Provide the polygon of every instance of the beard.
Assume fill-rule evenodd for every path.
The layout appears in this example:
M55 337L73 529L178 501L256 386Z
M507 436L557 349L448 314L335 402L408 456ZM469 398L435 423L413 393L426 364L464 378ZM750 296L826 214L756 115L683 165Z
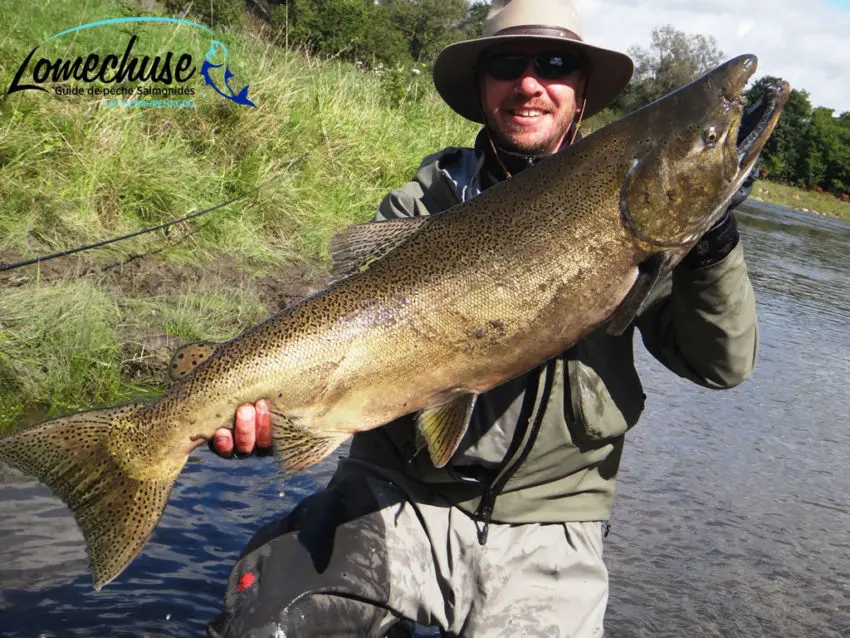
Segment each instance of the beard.
M547 129L531 135L519 128L508 125L499 126L495 118L488 113L485 117L485 122L493 138L494 142L507 151L524 155L539 156L553 153L558 150L572 123L571 119L566 115Z

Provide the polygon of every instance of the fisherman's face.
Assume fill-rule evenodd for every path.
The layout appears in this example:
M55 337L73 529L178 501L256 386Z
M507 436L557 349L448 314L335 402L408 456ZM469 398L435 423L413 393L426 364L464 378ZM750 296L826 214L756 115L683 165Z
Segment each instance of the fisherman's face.
M581 100L585 84L584 73L576 68L572 57L564 51L563 58L552 45L526 43L498 47L488 52L479 75L482 104L487 124L499 144L506 149L526 154L544 155L557 152L576 115L577 105ZM546 65L548 72L541 73L532 62L534 55L549 54L540 58ZM545 77L545 75L557 75L557 68L563 64L564 77ZM523 64L514 55L528 56L521 72L517 69Z

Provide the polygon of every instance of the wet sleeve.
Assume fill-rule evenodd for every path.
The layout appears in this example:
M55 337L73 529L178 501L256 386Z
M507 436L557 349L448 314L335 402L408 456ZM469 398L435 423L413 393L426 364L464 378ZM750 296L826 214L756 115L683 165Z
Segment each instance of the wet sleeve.
M447 184L448 180L440 179L442 162L458 162L462 154L462 149L450 147L424 158L413 180L401 187L390 192L380 203L374 221L381 221L409 217L426 216L446 209L458 203L457 193ZM468 153L472 153L471 149L467 149Z
M414 179L403 186L388 193L378 206L375 221L381 221L416 216L427 215L428 211L424 209L422 202L424 191L422 185L418 179Z
M719 262L697 269L678 268L654 293L636 322L646 347L653 356L676 374L708 388L730 388L740 383L750 376L754 368L758 349L758 326L754 292L747 271L740 242L728 255Z

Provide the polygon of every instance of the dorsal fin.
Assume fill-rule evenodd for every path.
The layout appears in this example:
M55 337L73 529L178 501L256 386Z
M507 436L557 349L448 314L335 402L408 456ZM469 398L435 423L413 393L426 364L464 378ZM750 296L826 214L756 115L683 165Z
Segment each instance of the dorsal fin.
M385 256L414 234L428 221L428 217L415 217L353 225L335 234L330 241L329 250L332 261L332 277L337 280L366 269L369 264Z
M173 381L179 380L183 378L193 371L196 367L211 356L220 344L213 342L200 342L186 345L178 349L174 354L169 363L168 370L169 379Z

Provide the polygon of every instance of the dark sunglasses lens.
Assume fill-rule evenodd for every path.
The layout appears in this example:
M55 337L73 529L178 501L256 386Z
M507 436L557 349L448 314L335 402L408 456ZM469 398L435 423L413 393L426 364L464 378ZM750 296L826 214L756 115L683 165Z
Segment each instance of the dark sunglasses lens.
M485 69L488 74L497 79L506 80L512 80L521 76L527 65L527 59L525 56L516 54L500 54L489 57L485 63Z
M557 52L546 52L532 56L534 70L539 77L547 79L561 79L584 67L579 56L562 54ZM505 80L513 80L522 76L528 65L528 56L522 54L508 53L493 55L486 59L484 66L487 73L496 79Z
M582 67L580 60L576 56L572 56L555 53L542 53L534 56L534 68L540 77L548 79L560 79L569 75Z

